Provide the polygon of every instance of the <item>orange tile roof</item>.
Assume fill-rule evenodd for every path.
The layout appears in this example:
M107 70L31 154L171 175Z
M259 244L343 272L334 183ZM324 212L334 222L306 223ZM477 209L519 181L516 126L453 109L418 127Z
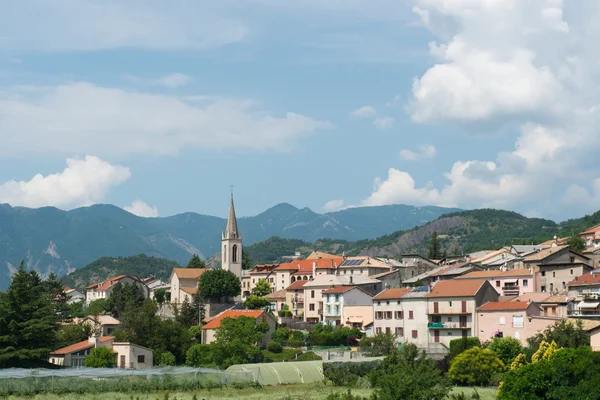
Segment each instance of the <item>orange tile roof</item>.
M574 279L573 281L569 282L567 286L576 286L595 285L600 284L600 273L595 273L591 272L582 275Z
M297 271L304 270L308 272L313 270L313 263L316 263L316 269L328 269L337 268L343 261L343 257L336 257L334 258L327 258L300 260L296 260L286 263L280 265L274 270L281 271L289 270L292 271Z
M263 297L269 300L277 300L284 299L286 298L286 294L285 290L280 290L273 292Z
M339 286L337 287L336 287L329 289L323 291L322 294L341 294L349 291L355 288L354 286Z
M533 275L528 268L526 269L519 269L504 271L496 270L480 271L476 271L454 278L458 280L469 279L480 279L496 277L502 278L506 277L507 278L514 277L531 276Z
M600 225L596 225L580 233L579 234L579 235L590 234L595 233L600 231Z
M294 290L301 289L305 284L309 282L308 280L296 280L296 281L287 287L286 290Z
M263 310L227 310L213 318L200 329L217 329L221 326L221 321L227 318L235 318L243 316L255 318L258 318L266 312Z
M210 270L209 268L174 268L172 272L173 273L177 275L180 279L197 279L204 273Z
M487 281L482 279L475 279L471 280L443 280L436 283L432 288L430 293L424 296L428 298L449 297L453 297L474 296Z
M126 277L129 277L126 275L122 275L114 277L113 277L106 280L102 282L90 285L91 286L86 287L86 289L94 289L99 291L103 291L114 285L120 280ZM137 281L137 278L129 276L133 279Z
M94 345L87 340L85 340L56 350L50 353L52 355L64 355L85 350L85 349L94 347ZM112 341L116 338L113 336L101 336L99 339L99 343L104 343L110 341Z
M411 292L413 288L392 288L383 291L378 294L374 297L373 296L373 300L381 300L398 299L400 298L407 293Z
M180 289L185 292L191 295L193 295L197 294L198 290L198 287L192 288L181 287Z
M477 308L477 311L494 311L515 310L525 310L529 307L531 303L523 302L488 302L483 305Z

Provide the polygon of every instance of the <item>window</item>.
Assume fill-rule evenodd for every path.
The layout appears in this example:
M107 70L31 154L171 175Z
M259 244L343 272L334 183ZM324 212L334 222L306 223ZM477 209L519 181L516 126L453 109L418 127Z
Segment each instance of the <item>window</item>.
M375 319L381 320L383 317L383 312L379 311L375 313Z
M506 322L505 323L505 318L504 316L500 316L499 319L499 323L500 325L504 325Z
M575 262L575 257L571 256L573 257L570 257L570 262L573 263Z
M412 338L416 339L417 337L418 339L418 330L412 330L411 334Z
M386 327L386 332L385 330L386 334L392 333L391 332L391 328L390 327Z
M311 290L311 298L315 298L315 291L313 290Z
M414 319L414 313L411 309L409 312L409 319Z
M554 270L553 272L553 278L557 277L556 276L556 272Z
M137 362L140 363L145 363L145 355L138 355L137 358Z
M541 292L546 292L546 286L541 286Z
M381 302L379 301L377 301L377 305L381 305Z
M412 275L413 278L415 275L415 271L413 271L415 270L411 271Z
M385 314L385 319L392 319L392 312L390 311L386 311Z
M496 280L496 287L500 287L500 280Z
M314 304L309 304L309 311L315 311L315 304L313 303Z
M448 331L447 334L447 336L452 336L453 335L452 332Z
M545 276L546 274L545 270L544 272L543 270L541 273L541 276Z
M403 312L401 311L396 311L395 314L395 319L403 319Z
M401 327L396 327L395 330L396 336L398 336L403 337L404 335L403 328Z
M523 279L522 284L523 287L528 287L528 281L527 279Z
M267 318L266 315L263 315L262 318L262 323L266 323L267 322Z
M562 288L565 289L566 289L566 283L564 282L562 282Z
M389 305L390 303L390 301L386 301L386 304Z
M518 328L523 328L523 316L513 316L513 327Z
M449 301L449 307L452 307L452 301Z
M382 332L382 328L378 327L376 329L376 334L381 334Z
M397 302L398 305L402 303L401 302L399 299Z
M572 268L570 271L570 275L573 275L574 273Z
M450 315L448 318L448 322L452 322L452 318Z
M232 263L237 263L238 261L238 246L234 244L232 247L232 255L231 260L232 258Z

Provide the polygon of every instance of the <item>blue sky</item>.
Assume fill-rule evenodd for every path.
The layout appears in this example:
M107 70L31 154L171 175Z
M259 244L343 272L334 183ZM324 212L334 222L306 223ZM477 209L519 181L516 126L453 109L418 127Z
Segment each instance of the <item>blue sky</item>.
M85 0L32 1L24 4L1 0L0 25L0 202L35 207L50 205L65 209L97 203L112 203L143 216L166 216L188 211L225 216L230 184L234 184L239 215L254 215L282 201L320 212L361 205L403 204L456 206L465 208L494 207L560 220L600 209L600 164L595 159L599 145L597 129L598 58L593 50L600 32L597 26L598 6L590 0L567 5L559 0L403 0L193 1L165 2L129 0L96 2Z

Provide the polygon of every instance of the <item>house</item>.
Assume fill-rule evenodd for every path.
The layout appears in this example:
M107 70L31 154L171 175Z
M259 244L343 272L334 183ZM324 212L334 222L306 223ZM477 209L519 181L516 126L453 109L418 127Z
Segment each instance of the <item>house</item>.
M404 282L406 280L432 270L438 268L438 264L428 259L417 254L401 254L401 262L394 259L380 257L376 259L381 261L394 268L394 271L398 271L398 275L400 282ZM389 286L392 287L401 287L398 285L396 286ZM377 274L382 275L383 273Z
M93 332L98 334L102 336L108 336L112 335L119 326L121 324L119 320L109 315L98 315L96 316L88 316L81 318L74 318L73 321L74 324L86 324L90 326Z
M580 238L584 240L588 248L594 248L600 246L600 225L596 225L584 231L579 233Z
M373 304L371 295L358 287L352 286L340 286L322 291L323 299L323 315L325 324L335 326L343 325L349 327L361 329L366 325L373 321Z
M85 301L85 295L78 291L77 289L71 288L67 286L63 286L63 290L65 294L67 297L67 304L71 304L83 301Z
M451 340L462 337L474 336L478 332L476 308L490 301L498 301L499 294L486 279L469 279L467 280L446 280L437 282L426 296L429 334L429 348L436 348L443 347L448 348Z
M584 255L571 250L568 245L556 245L542 250L524 258L523 262L525 268L538 267L536 282L537 287L534 291L547 292L554 294L567 289L567 283L580 276L592 270L591 259Z
M497 250L486 253L486 254L471 260L474 263L481 265L486 269L515 268L522 268L521 258L515 249L511 246L506 246Z
M403 282L403 286L407 287L416 286L431 286L436 282L443 280L450 280L474 271L479 271L483 270L483 267L474 263L466 261L467 262L460 262L449 265L444 265L437 268L411 278L407 279Z
M372 298L373 306L373 323L374 333L378 334L383 333L391 333L395 335L397 343L403 341L404 335L404 320L403 309L401 300L404 295L412 291L412 288L390 288L379 293Z
M323 321L323 302L322 291L339 286L358 286L366 292L372 295L379 293L382 288L382 283L378 280L369 278L362 275L324 275L316 275L314 278L303 285L304 295L304 320L307 322L317 323Z
M600 270L595 270L578 277L567 285L568 289L568 294L573 300L573 306L568 314L571 316L576 316L579 318L595 318L600 319Z
M356 275L371 276L387 272L393 269L392 265L379 259L366 256L357 256L355 257L344 257L343 260L339 266L337 273L340 275Z
M208 268L173 268L169 281L170 285L171 303L179 304L183 303L187 299L190 303L194 295L196 295L198 291L198 285L200 277L202 274L209 270Z
M273 292L263 297L268 300L271 301L271 310L275 311L275 312L286 309L285 308L286 302L286 290L280 290Z
M113 336L92 336L89 339L54 351L49 354L49 362L53 364L65 367L83 367L85 359L94 347L106 347L113 351L117 368L132 369L148 369L153 367L153 351L148 348L127 342L115 342Z
M289 307L292 312L294 317L304 317L304 291L303 286L310 281L307 280L297 280L286 288L286 303Z
M149 291L149 297L155 301L155 294L157 290L164 289L166 293L170 296L170 283L160 280L153 277L142 279L142 282L148 287Z
M276 327L276 320L272 315L263 310L237 310L229 309L212 318L201 328L202 334L202 344L209 344L216 340L215 336L216 332L221 326L222 321L227 318L237 318L242 316L254 318L258 324L263 323L267 323L269 326L269 330L263 337L261 343L264 347L269 340Z
M556 294L551 295L542 301L538 303L542 309L542 313L541 316L552 318L566 318L570 316L573 312L575 298L569 296L567 292L563 290L563 292Z
M541 308L534 303L522 302L495 302L491 301L477 308L477 327L476 336L483 342L488 341L496 337L511 337L520 341L522 345L527 345L527 339L537 333L538 325L531 322L530 316L539 316L541 312Z
M340 256L324 252L318 251L314 251L308 255L305 259L307 260L326 259L338 259Z
M254 266L254 268L246 274L242 275L241 283L242 289L242 299L244 299L252 294L257 283L259 281L262 279L266 280L270 285L273 291L275 291L275 276L274 271L280 264L259 264Z
M102 282L90 285L86 289L86 303L88 304L92 301L100 299L108 299L115 285L119 283L123 285L128 284L132 284L139 287L145 298L149 297L149 289L139 278L126 275L121 275L119 276L110 278Z
M596 246L598 247L592 247L587 249L582 252L582 254L591 259L591 265L595 268L596 268L600 267L600 246Z
M531 269L510 269L505 271L500 270L474 271L456 278L456 280L473 279L486 279L495 288L499 295L504 296L518 296L525 293L534 292L536 273Z

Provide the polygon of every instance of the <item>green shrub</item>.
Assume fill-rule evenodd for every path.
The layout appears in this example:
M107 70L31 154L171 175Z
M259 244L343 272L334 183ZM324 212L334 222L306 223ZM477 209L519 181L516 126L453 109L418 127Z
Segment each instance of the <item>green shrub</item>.
M496 354L505 365L508 368L514 360L523 350L519 340L512 338L509 337L505 338L496 338L489 344L488 349L494 351Z
M111 349L104 347L97 347L92 349L89 355L85 358L84 363L85 367L100 368L110 368L115 366L115 359L113 351Z
M450 358L452 359L460 354L465 351L473 347L480 347L481 345L479 338L475 337L464 337L466 338L455 339L450 341Z
M356 395L352 395L351 390L352 389L348 389L348 391L344 393L340 393L338 392L329 394L326 398L326 400L367 400L367 398Z
M209 366L215 363L214 356L212 353L212 348L210 344L195 344L190 347L186 353L186 365L194 367Z
M296 349L284 348L282 352L278 353L274 353L264 349L261 353L263 359L259 362L265 363L276 362L290 361L294 361L297 355L299 356L301 353L301 351Z
M280 353L283 351L283 347L280 343L273 341L269 341L267 344L267 349L269 352L276 353Z
M366 376L378 368L381 364L380 360L375 361L357 362L345 362L323 363L323 372L325 381L330 381L335 386L344 386L351 387L355 385L359 377L363 377Z
M505 367L503 363L494 352L488 349L482 349L478 347L473 347L456 356L452 361L448 376L456 383L464 385L470 385L485 386L489 385L494 375L503 371Z
M308 351L303 353L296 358L297 361L309 361L322 360L322 357L318 355L311 351Z
M163 366L174 366L176 365L176 361L175 357L171 352L167 351L165 352L160 354L158 362L158 365Z

